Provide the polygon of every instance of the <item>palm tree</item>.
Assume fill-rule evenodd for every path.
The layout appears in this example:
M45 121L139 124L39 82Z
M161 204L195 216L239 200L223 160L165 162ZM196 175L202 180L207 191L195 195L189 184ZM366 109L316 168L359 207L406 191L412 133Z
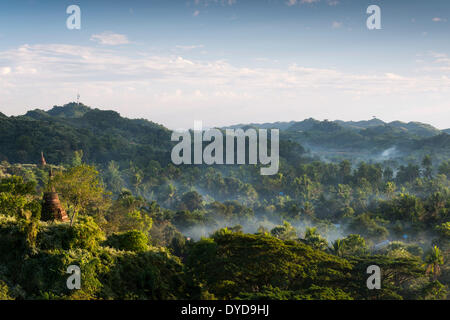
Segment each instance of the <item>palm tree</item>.
M426 269L426 274L433 274L434 281L438 279L436 278L440 275L441 271L440 266L444 263L444 259L442 254L440 250L437 246L434 246L426 257L425 260L427 268Z
M312 238L319 236L319 232L318 234L317 229L316 227L308 227L307 229L306 227L305 234L305 239Z
M338 256L341 257L343 256L344 252L344 241L340 239L337 239L333 244L332 249L333 253Z
M320 235L317 230L317 228L313 227L315 228L306 228L304 240L305 243L318 250L325 250L328 248L328 244L327 240Z

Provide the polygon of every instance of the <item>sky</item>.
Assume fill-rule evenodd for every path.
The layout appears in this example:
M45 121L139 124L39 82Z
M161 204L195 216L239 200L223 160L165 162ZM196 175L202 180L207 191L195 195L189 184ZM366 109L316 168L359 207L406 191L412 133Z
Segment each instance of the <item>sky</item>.
M450 128L450 1L446 0L203 0L131 0L125 1L82 0L0 0L0 112L9 115L19 115L36 108L47 110L53 106L75 101L79 92L81 103L102 109L114 110L128 118L144 118L164 125L171 129L191 128L196 120L201 120L205 126L223 126L233 124L301 120L312 117L321 120L361 120L376 117L385 121L417 121L431 124L440 129ZM366 24L369 5L378 5L381 11L381 29L370 30ZM66 22L70 15L66 11L70 5L78 5L81 11L81 29L68 29Z

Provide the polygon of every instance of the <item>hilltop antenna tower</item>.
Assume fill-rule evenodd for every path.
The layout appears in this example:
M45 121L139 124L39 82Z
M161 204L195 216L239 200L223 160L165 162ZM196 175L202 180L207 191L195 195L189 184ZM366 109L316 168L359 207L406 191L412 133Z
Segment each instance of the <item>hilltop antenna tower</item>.
M78 107L80 103L79 99L80 101L80 95L78 92L77 97L77 103Z

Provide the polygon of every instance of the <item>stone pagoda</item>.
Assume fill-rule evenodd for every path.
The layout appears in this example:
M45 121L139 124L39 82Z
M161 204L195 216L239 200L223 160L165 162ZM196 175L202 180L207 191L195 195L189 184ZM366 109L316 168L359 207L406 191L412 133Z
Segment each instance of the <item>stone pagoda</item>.
M42 205L42 216L43 220L55 220L64 222L68 222L70 220L66 212L62 207L59 198L58 194L55 190L54 186L52 184L53 176L53 172L50 166L49 173L49 178L48 187L46 191L43 196ZM41 153L41 165L46 168L47 165L43 153Z

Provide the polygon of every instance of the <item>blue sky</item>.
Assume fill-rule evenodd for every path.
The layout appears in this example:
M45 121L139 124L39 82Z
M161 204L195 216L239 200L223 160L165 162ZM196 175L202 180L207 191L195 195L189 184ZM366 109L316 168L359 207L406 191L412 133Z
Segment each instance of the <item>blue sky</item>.
M106 1L17 0L0 2L0 111L9 115L23 114L26 110L37 107L45 109L74 100L78 91L84 104L106 109L113 109L128 117L149 119L174 129L191 127L194 120L202 120L208 126L238 123L301 120L305 118L354 120L367 119L376 116L386 121L398 120L428 122L439 128L450 128L450 1L441 0L415 1L391 0L387 1L335 0L264 0ZM66 8L73 3L81 7L81 30L69 30L66 26ZM381 30L368 30L366 26L366 8L373 3L381 8Z

